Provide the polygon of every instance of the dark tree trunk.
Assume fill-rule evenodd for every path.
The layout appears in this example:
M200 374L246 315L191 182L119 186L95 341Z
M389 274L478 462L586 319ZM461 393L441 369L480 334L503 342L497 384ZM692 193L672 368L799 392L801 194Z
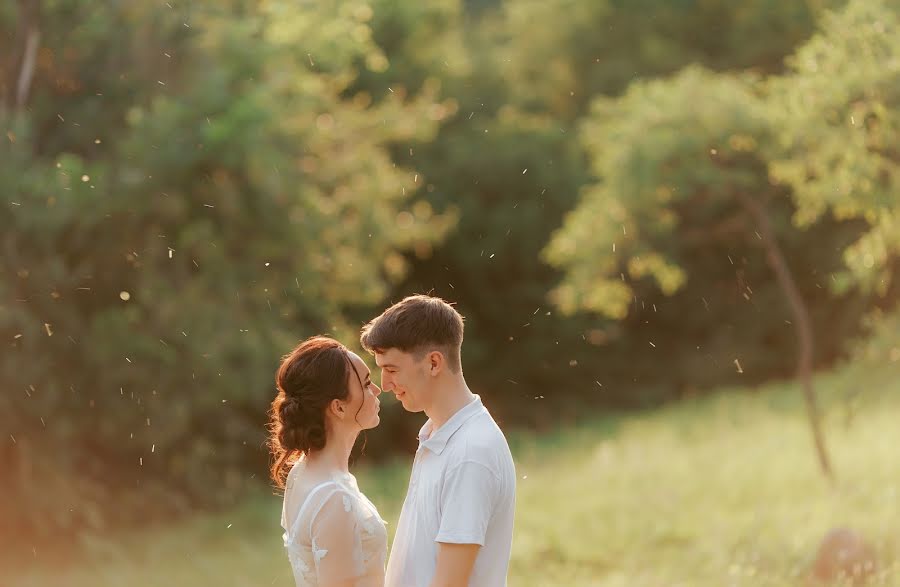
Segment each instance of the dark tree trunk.
M834 476L821 428L821 416L812 380L814 348L813 332L809 313L778 243L770 218L763 204L747 194L739 194L738 198L744 207L758 223L760 235L769 265L775 273L779 284L789 304L793 317L799 352L797 373L804 395L810 425L821 470L829 480L833 480Z

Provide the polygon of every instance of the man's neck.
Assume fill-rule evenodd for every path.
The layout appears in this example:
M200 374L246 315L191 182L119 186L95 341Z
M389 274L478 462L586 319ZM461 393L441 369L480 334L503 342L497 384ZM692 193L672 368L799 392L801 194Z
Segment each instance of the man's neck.
M444 389L438 390L433 404L426 410L426 414L432 422L432 433L437 430L446 423L449 419L473 400L474 396L463 379L454 381Z

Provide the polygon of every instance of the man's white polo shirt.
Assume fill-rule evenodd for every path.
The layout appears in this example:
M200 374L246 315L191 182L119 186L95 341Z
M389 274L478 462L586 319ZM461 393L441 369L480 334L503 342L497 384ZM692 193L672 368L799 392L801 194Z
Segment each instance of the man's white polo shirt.
M407 496L403 505L387 568L385 587L428 587L435 572L438 543L481 544L469 584L473 587L505 587L511 549L515 502L515 468L506 439L477 394L473 401L461 409L436 431L430 418L420 431L418 448L414 462Z

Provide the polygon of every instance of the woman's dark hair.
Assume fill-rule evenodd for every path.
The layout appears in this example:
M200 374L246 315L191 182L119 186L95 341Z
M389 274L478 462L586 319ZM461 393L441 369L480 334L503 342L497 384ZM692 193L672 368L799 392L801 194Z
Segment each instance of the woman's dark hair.
M350 371L353 367L346 347L333 339L323 336L315 336L304 341L283 358L276 376L277 394L269 410L269 434L268 445L272 458L270 473L273 481L283 489L290 468L300 455L324 448L326 439L325 412L329 404L335 399L346 400L350 392L348 384Z

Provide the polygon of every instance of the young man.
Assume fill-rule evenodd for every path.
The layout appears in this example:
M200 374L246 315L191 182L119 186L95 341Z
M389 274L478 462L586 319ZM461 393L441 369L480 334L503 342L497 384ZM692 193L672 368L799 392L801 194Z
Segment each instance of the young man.
M470 391L463 376L460 353L463 336L463 318L450 304L437 297L418 295L405 298L368 323L362 330L361 344L374 355L382 373L382 389L393 393L408 412L424 412L429 417L419 434L419 446L414 461L408 492L402 509L387 569L385 587L505 587L511 547L515 502L515 469L507 441L479 397Z

